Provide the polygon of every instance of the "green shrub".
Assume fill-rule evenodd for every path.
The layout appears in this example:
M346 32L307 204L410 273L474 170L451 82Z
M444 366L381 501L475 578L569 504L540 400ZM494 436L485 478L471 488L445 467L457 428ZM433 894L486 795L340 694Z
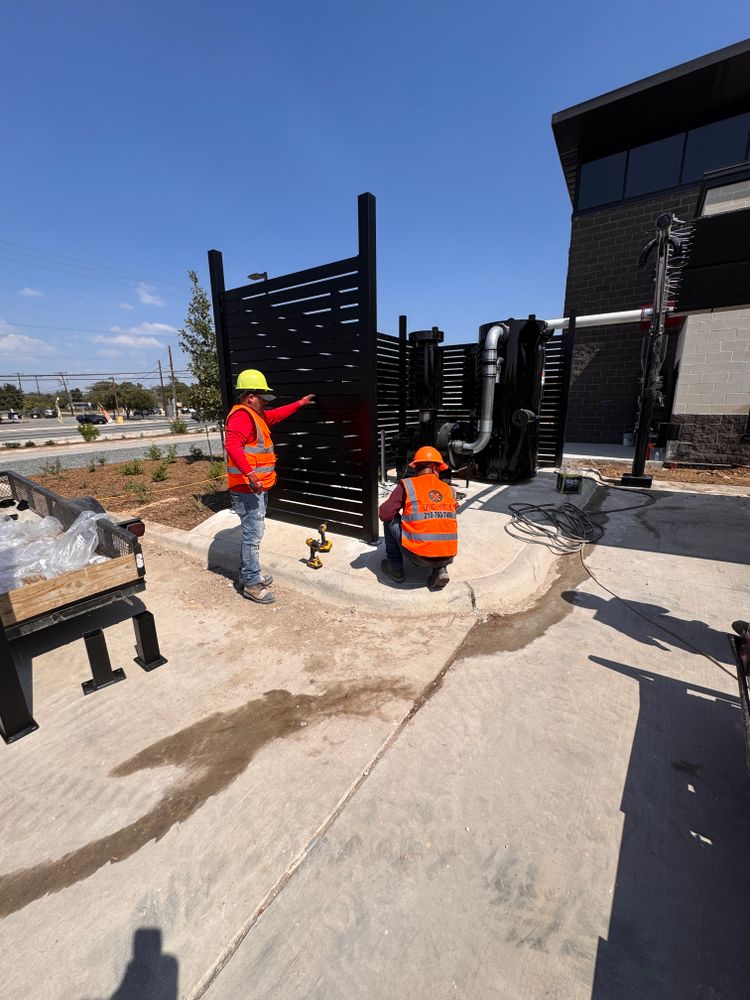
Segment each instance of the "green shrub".
M96 471L97 467L95 459L91 458L87 465L87 470L92 473Z
M142 482L131 481L125 484L125 490L133 495L139 502L144 503L148 500L150 493L148 486Z
M55 442L51 439L49 439L44 442L45 447L46 446L54 446Z
M162 457L162 452L160 447L153 443L145 452L145 456L148 460L159 461Z
M151 476L152 481L157 482L163 481L167 479L167 463L163 461L152 471Z
M100 435L99 426L92 424L78 424L78 430L85 442L89 443L97 439Z
M27 448L31 448L36 447L36 442L32 440L28 440L25 444L26 449Z
M223 462L216 460L210 462L207 474L207 478L213 480L219 480L225 473L225 467Z
M44 460L41 465L41 473L47 475L59 475L62 470L62 463L59 457L57 458Z
M104 466L106 464L107 460L106 456L103 454L101 454L97 456L97 461L100 466Z
M134 460L123 463L122 469L123 475L128 476L138 475L142 473L143 469L141 463L137 460Z
M179 418L175 418L170 423L170 429L172 434L186 434L188 431L187 423L183 420Z
M189 457L190 461L196 461L200 460L204 458L204 454L203 450L199 447L193 444L189 449Z
M172 464L176 462L177 456L177 446L174 444L169 444L166 449L165 460L168 464Z

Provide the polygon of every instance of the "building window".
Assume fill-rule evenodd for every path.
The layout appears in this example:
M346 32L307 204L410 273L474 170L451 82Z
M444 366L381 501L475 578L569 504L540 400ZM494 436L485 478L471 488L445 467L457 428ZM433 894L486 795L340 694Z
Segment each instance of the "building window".
M677 186L679 182L685 134L680 134L634 148L630 152L625 190L625 197L633 197L653 191Z
M682 177L682 183L688 183L701 180L705 172L742 162L748 157L748 141L750 133L750 112L692 130L688 134Z
M723 185L711 187L706 191L702 212L702 216L715 215L750 208L750 179Z
M620 200L623 196L623 192L627 155L624 151L581 165L577 196L577 208L584 209Z

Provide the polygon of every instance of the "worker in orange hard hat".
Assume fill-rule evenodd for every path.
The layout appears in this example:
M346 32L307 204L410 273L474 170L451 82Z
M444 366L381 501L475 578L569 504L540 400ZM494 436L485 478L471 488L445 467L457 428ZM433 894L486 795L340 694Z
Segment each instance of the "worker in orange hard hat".
M261 371L248 368L239 374L236 385L237 402L228 415L225 427L225 447L227 455L227 480L232 507L241 519L242 533L239 576L237 583L238 592L248 599L261 604L273 604L276 598L269 587L272 582L271 574L261 574L259 553L260 543L263 535L268 492L276 482L276 457L269 427L294 414L299 408L313 403L315 397L311 394L285 406L267 409L265 404L276 398Z
M413 564L432 569L427 585L433 590L441 589L450 581L447 568L457 553L457 502L455 492L451 486L440 479L438 473L448 468L437 448L426 446L418 449L409 465L415 473L399 482L389 497L380 507L379 515L384 524L386 559L381 562L381 570L396 583L404 581L404 554Z

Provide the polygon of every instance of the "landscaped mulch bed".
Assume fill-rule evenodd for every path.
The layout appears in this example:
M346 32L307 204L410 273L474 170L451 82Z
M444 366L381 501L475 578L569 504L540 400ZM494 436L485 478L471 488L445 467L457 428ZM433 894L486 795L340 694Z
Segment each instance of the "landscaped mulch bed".
M230 507L223 461L212 464L208 458L193 459L181 457L164 466L162 460L138 460L139 473L126 475L124 470L133 468L134 461L100 464L96 455L88 468L63 469L34 475L33 480L65 497L94 496L107 510L124 514L136 514L160 523L188 530L201 523L214 513ZM159 466L163 467L167 477L162 481L154 481L152 477Z
M652 475L654 479L677 482L721 486L750 486L750 467L743 466L731 468L704 468L686 467L668 468L649 464L646 469L647 474ZM582 459L567 460L564 466L574 468L595 468L603 477L619 480L623 473L630 471L631 463L598 461Z

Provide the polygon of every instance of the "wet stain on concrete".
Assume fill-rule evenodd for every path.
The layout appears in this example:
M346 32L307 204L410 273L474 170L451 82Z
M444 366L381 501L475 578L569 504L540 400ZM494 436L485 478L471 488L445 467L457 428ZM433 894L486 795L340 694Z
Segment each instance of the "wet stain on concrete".
M676 761L672 761L672 766L676 771L696 777L698 777L703 765L681 760Z
M588 576L577 554L558 557L558 575L550 588L531 608L511 614L494 614L474 626L454 655L453 662L460 659L502 652L512 652L523 648L538 638L572 612L574 606L562 597L563 592L575 590Z
M178 766L184 769L184 778L166 792L151 810L126 826L53 860L0 876L0 919L51 893L57 892L91 876L103 866L128 859L149 842L161 840L175 824L183 823L211 797L221 792L245 770L258 752L273 741L304 731L303 723L309 726L335 716L369 717L390 701L414 698L415 691L409 684L396 678L383 678L351 686L335 685L320 695L294 694L284 690L273 690L232 710L213 714L151 745L114 769L110 775L119 778L161 766Z

